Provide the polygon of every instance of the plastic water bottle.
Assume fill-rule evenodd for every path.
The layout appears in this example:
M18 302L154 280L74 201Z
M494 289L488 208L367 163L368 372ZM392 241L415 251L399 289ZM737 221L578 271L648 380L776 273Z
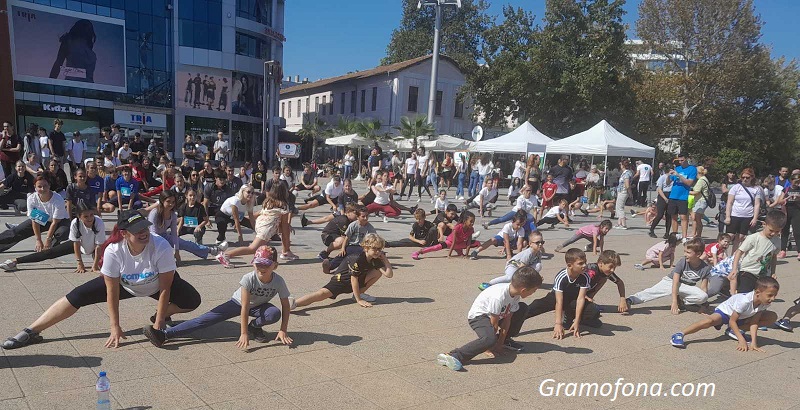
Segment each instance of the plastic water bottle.
M96 410L111 410L110 395L110 381L106 376L106 372L102 371L99 373L99 377L96 383L97 401Z

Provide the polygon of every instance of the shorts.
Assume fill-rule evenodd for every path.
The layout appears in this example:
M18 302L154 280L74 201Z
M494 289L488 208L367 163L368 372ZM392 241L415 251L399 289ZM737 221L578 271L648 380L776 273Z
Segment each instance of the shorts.
M699 199L695 200L692 210L695 213L705 214L704 213L708 207L706 200L701 198L702 199Z
M751 229L750 224L752 217L736 217L732 216L730 224L726 224L726 233L733 234L748 235Z
M279 213L275 215L261 215L257 217L254 230L256 238L260 239L263 241L269 241L278 231L280 224L281 215Z
M317 195L309 199L308 202L310 202L314 200L316 200L320 206L328 203L326 198L325 196L320 194L321 195ZM334 202L335 203L336 203L335 199Z
M322 287L328 290L332 293L331 299L336 299L338 295L352 293L353 291L351 283L349 274L334 274L328 284ZM363 288L365 285L365 277L359 277L358 279L359 287Z
M715 314L719 314L721 316L722 320L722 324L725 325L729 323L730 321L730 316L718 309L713 310ZM737 325L741 327L741 326L745 325L747 321L750 318L746 318L744 319L740 319L736 321Z
M684 200L672 199L670 198L667 205L667 213L670 215L688 215L688 201Z
M378 170L380 170L380 167L378 166L371 168L371 174L372 178L374 178Z
M339 236L331 234L326 233L322 233L321 235L322 241L325 246L330 246Z
M553 199L549 199L551 200L542 200L541 208L548 208L552 207Z
M495 235L493 239L495 244L495 246L504 246L504 241L503 237L499 236L500 235ZM513 247L513 242L515 241L510 241Z

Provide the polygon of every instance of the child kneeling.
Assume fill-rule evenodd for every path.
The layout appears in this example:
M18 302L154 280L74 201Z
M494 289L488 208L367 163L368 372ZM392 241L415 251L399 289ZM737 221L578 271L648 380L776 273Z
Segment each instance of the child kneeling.
M737 351L764 351L757 346L757 331L760 326L771 325L777 318L776 312L766 310L778 295L779 285L775 279L768 276L762 276L757 279L754 291L734 295L718 306L712 314L702 320L691 325L682 332L676 333L671 337L671 344L676 347L685 348L684 338L685 336L713 326L719 331L724 323L729 326L725 334L738 341ZM751 340L748 341L740 327L748 326L751 334Z
M525 266L514 273L510 284L499 284L481 292L472 305L467 316L469 325L478 334L478 339L471 342L446 354L439 354L436 362L453 370L462 370L462 364L485 352L491 357L499 355L506 344L513 350L519 350L507 336L512 321L524 321L526 312L520 308L520 299L530 297L542 284L542 276L531 267Z

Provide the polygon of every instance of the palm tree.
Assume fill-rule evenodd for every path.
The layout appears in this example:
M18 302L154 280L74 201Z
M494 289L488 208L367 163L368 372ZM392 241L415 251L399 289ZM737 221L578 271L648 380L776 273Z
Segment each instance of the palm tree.
M324 139L330 137L331 135L330 131L325 129L326 123L322 120L316 117L315 117L308 122L305 122L300 130L298 130L297 135L304 141L311 139L312 143L312 162L316 159L318 143L320 139Z
M420 115L411 119L405 116L401 117L400 126L394 128L400 132L400 137L404 139L408 139L412 140L412 146L413 152L417 150L419 136L424 136L433 135L435 132L435 125L427 123L427 117L424 115Z
M356 133L361 137L366 139L377 140L384 139L386 136L386 134L379 134L379 132L382 127L381 121L376 119L366 119L356 123L355 128Z
M331 127L330 131L336 136L341 136L355 134L357 133L357 127L358 121L355 120L349 117L339 116L338 120L336 124Z

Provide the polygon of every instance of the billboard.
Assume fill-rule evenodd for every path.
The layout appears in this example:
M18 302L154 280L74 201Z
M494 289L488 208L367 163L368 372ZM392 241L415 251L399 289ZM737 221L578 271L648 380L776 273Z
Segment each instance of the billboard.
M231 101L230 72L205 68L191 68L187 67L185 71L178 71L176 85L176 108L187 108L199 110L224 112L231 113Z
M14 5L11 12L12 34L12 42L14 49L15 80L120 92L126 92L124 20L59 9L55 13L53 8L29 4L24 7Z
M264 84L263 77L252 74L239 72L233 72L232 75L232 113L234 114L258 117L262 117L263 97Z

